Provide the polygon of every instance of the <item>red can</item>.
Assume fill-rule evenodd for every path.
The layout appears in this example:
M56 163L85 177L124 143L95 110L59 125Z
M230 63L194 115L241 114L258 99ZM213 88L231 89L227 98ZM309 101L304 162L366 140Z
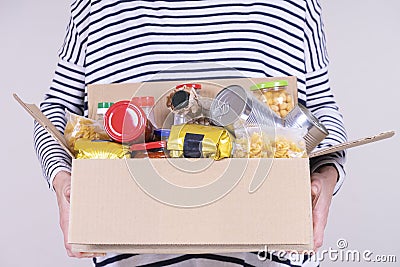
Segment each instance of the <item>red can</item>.
M150 141L154 127L148 119L143 109L128 100L124 100L115 103L108 109L104 117L104 127L108 135L115 141L122 143L135 143L147 141Z

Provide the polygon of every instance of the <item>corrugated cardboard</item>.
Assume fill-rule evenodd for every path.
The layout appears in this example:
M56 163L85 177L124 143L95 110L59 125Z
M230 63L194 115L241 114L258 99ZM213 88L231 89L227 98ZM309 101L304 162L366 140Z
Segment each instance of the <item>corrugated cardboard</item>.
M216 162L206 159L189 160L185 159L169 159L73 160L69 241L77 251L98 252L141 253L189 253L257 251L266 245L271 249L286 249L307 250L313 248L310 184L308 158L301 159L227 159ZM210 184L223 174L234 176L241 173L240 180L230 191L221 198L208 204L189 208L184 208L166 204L152 197L146 189L135 180L139 176L148 177L149 181L156 180L176 184L185 187L198 187ZM153 95L157 98L161 97L161 105L155 108L156 116L155 125L160 126L167 117L164 100L167 91L182 82L157 82L138 84L93 85L88 87L89 117L93 118L96 113L96 103L102 101L116 101L130 98L135 95ZM261 79L239 79L208 81L200 81L204 87L203 94L212 97L225 86L238 84L248 89L253 83L281 78L265 78ZM66 148L64 138L35 106L24 103L16 96L19 103L37 120ZM386 133L379 136L359 140L316 152L314 156L389 137L392 133ZM210 164L203 172L188 173L172 166L174 162L184 166L186 164ZM271 172L255 192L250 192L249 187L254 176L267 169ZM289 82L289 90L296 93L296 77L285 77Z
M56 128L51 122L40 110L35 104L28 104L24 102L15 94L13 94L13 96L18 103L36 120L39 124L49 132L52 136L62 147L73 159L74 155L69 149L63 134L59 131Z
M310 187L308 159L297 159L290 162L290 169L286 160L274 160L270 174L262 186L255 193L249 194L249 185L258 164L268 166L273 159L256 160L232 159L215 162L205 172L193 174L189 177L173 167L165 160L152 159L153 168L149 165L148 160L131 159L127 161L130 167L140 170L139 175L151 176L155 169L164 178L174 177L174 183L185 184L187 179L206 183L205 178L215 176L229 165L230 172L243 173L242 166L248 164L241 180L226 196L213 203L195 208L184 208L167 205L156 200L148 195L138 186L130 175L125 160L74 160L71 199L71 214L69 242L73 244L96 244L95 251L100 251L103 244L116 251L123 245L133 251L165 253L172 252L198 253L199 249L210 252L223 250L232 251L257 251L265 245L289 245L304 249L310 249L312 240Z
M388 132L383 132L375 135L357 139L340 144L330 147L314 151L314 152L310 153L309 158L311 158L343 150L375 142L389 138L393 137L395 133L394 131L386 131Z

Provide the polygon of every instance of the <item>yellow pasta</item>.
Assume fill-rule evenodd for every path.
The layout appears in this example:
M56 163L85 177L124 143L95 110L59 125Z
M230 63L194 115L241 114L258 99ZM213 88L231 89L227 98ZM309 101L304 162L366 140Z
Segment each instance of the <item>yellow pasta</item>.
M269 143L265 137L262 133L255 132L251 134L249 139L245 138L246 137L236 139L236 146L235 150L234 157L241 158L268 158L272 156L272 148Z
M236 139L234 157L241 158L293 158L306 157L305 141L300 138L300 141L296 142L292 141L285 137L281 136L275 138L266 138L263 133L253 132L249 138L242 137Z
M274 156L276 158L295 158L304 157L308 156L306 154L304 141L300 141L298 145L294 142L283 137L277 137L275 140L274 149L275 147Z
M66 114L67 120L67 124L64 133L65 139L66 137L67 144L72 151L74 151L75 144L77 140L82 138L90 140L110 140L109 136L104 130L102 126L97 121L89 119L79 115L73 114L67 111Z

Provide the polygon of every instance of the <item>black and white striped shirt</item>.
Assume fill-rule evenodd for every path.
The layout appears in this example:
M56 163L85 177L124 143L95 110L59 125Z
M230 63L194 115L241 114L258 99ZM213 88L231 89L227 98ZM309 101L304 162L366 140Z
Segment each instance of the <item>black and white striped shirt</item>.
M265 1L249 0L193 0L189 1L171 0L158 1L146 0L141 1L123 0L73 0L71 4L71 18L68 25L65 40L59 52L59 61L50 89L40 107L42 111L62 133L66 124L65 109L78 114L87 114L86 88L88 84L100 83L104 84L140 82L158 79L196 79L230 77L267 77L293 75L298 78L298 100L311 110L329 130L329 135L318 147L327 147L346 141L346 134L341 115L329 85L328 72L328 58L320 5L317 0L271 0ZM70 171L71 160L66 153L41 126L35 123L34 136L34 144L46 178L50 187L55 176L61 170ZM310 163L313 170L325 163L334 163L339 172L340 178L335 189L335 194L344 180L344 151L317 158ZM188 258L182 259L186 262L192 261ZM189 70L185 63L190 63Z

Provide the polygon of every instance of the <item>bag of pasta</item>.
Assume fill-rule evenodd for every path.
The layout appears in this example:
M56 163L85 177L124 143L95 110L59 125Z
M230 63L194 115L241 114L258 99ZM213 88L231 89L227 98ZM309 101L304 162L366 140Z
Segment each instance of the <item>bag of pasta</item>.
M233 157L238 158L273 158L273 153L272 141L271 137L273 137L275 132L274 128L263 127L257 126L245 126L247 127L236 128L235 131L236 140L234 150Z
M297 158L306 157L306 149L305 142L303 138L305 132L303 129L291 128L275 128L260 126L246 126L246 127L235 129L236 142L233 157L240 158Z
M306 130L302 128L281 128L276 128L275 137L271 145L274 147L274 158L300 158L307 157L306 146L305 142L304 137L306 133Z
M74 114L68 111L66 111L67 124L65 129L64 134L68 147L74 152L75 144L76 140L83 138L90 140L110 140L109 135L105 132L104 128L98 121Z

